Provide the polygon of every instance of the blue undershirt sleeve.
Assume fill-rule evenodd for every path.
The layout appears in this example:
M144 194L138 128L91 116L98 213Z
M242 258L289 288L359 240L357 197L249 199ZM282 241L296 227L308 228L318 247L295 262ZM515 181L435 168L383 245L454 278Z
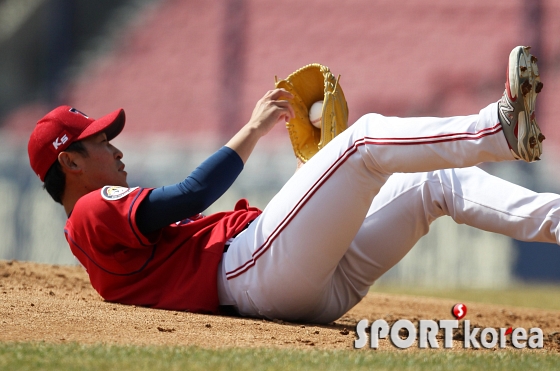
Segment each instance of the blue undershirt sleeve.
M230 148L224 146L198 166L186 179L179 183L154 189L150 193L142 202L136 211L136 222L139 229L145 235L171 224L202 212L224 194L233 183L241 172L244 165L242 160L236 152Z

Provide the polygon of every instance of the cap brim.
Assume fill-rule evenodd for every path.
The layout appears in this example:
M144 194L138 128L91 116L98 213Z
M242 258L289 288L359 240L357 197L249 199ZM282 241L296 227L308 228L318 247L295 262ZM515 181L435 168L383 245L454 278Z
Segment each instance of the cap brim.
M89 125L79 136L76 140L81 140L101 132L105 132L108 140L111 140L117 136L123 130L125 122L125 113L123 109L119 109L96 120Z

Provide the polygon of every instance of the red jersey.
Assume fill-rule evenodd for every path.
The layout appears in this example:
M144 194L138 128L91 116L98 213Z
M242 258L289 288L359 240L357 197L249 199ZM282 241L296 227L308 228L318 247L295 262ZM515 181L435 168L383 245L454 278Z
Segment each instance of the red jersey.
M194 312L217 313L219 304L217 290L217 268L223 254L225 242L240 232L262 212L258 209L250 207L244 198L237 202L234 211L219 213L195 219L188 219L168 226L148 236L143 235L138 229L135 216L139 205L152 189L113 187L108 186L81 197L77 202L65 226L65 235L73 253L88 272L92 285L106 301L172 310L186 310Z

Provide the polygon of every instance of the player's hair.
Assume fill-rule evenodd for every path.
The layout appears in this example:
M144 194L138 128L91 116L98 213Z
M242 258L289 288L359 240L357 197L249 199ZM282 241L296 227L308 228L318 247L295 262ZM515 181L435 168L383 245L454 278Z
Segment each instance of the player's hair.
M45 176L45 179L43 187L49 194L55 202L62 204L62 197L64 193L65 189L65 182L66 178L58 159L54 163L49 169ZM69 145L64 151L67 152L75 152L80 154L84 156L89 156L86 148L80 140Z

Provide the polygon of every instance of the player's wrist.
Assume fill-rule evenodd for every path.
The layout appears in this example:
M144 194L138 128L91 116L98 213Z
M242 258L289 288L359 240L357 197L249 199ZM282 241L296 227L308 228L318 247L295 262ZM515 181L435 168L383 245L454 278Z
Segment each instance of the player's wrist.
M246 132L246 135L257 138L264 136L267 132L264 128L265 127L264 123L260 120L251 120L241 129Z

